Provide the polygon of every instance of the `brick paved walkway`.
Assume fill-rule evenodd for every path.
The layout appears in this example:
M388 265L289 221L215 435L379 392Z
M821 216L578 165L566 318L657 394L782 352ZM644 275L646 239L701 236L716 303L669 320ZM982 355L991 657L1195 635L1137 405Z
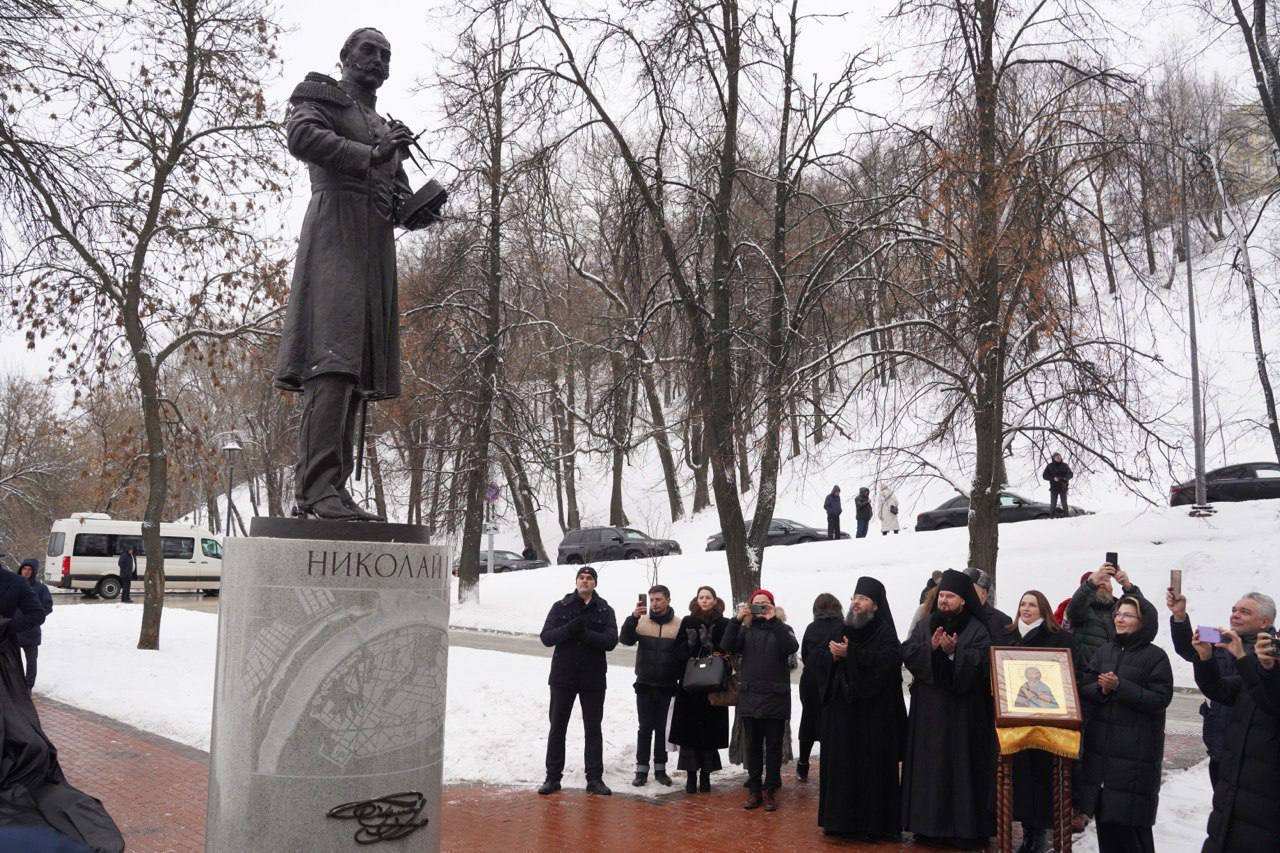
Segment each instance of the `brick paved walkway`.
M619 793L607 798L589 796L578 789L543 798L530 789L480 786L447 786L442 811L443 848L450 853L597 850L648 853L659 845L697 846L745 853L786 849L841 849L853 851L923 851L935 849L911 844L862 845L827 839L816 826L817 782L797 783L790 766L784 770L784 786L776 813L740 809L745 793L738 782L725 782L706 795L685 796L681 786L654 801ZM58 749L61 765L72 784L101 799L124 833L130 853L201 853L203 846L208 764L208 754L91 713L36 696L36 702L45 730ZM1170 734L1165 763L1171 769L1195 763L1204 755L1197 736ZM818 778L815 760L810 778Z

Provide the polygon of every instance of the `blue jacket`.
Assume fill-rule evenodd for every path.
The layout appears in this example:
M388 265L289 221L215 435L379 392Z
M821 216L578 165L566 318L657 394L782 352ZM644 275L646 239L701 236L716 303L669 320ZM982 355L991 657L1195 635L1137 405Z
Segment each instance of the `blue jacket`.
M834 515L839 516L842 512L841 496L833 492L826 497L824 504L824 509L828 515Z

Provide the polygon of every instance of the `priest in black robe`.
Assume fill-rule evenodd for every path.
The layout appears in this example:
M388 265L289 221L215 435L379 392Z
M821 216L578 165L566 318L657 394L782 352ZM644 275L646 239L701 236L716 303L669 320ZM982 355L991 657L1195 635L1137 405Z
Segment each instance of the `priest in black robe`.
M989 650L991 642L972 580L961 572L948 569L940 580L938 597L930 616L919 620L902 646L904 663L912 675L910 711L902 784L902 809L904 828L915 834L917 840L963 847L981 847L995 833L994 778L997 751L989 683Z
M865 840L898 840L901 833L899 771L907 720L901 680L902 654L894 621L887 603L884 586L874 578L864 576L858 579L840 641L830 641L828 651L833 661L825 688L821 730L819 822L825 833Z

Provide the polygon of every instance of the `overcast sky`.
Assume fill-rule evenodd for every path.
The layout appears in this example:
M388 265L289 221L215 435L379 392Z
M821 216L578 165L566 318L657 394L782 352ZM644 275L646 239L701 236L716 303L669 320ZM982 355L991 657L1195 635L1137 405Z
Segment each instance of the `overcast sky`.
M348 0L285 0L279 4L288 33L282 39L283 76L270 87L271 98L282 105L294 85L310 70L337 74L337 52L346 36L359 26L373 26L386 33L393 46L392 76L379 95L379 111L392 114L418 131L439 115L438 102L430 85L419 91L416 84L432 81L432 57L447 50L461 21L429 11L422 0L379 0L358 4ZM1177 51L1201 70L1219 73L1238 85L1243 97L1248 97L1249 75L1235 32L1215 38L1195 8L1195 0L1164 0L1143 4L1099 0L1093 6L1111 17L1114 40L1108 52L1133 74ZM890 78L859 92L859 106L876 113L893 112L903 101L901 88L895 76L912 73L911 52L902 48L919 40L919 34L900 25L884 26L880 17L895 5L894 0L801 0L802 12L849 12L842 20L829 20L802 30L802 72L827 71L838 66L841 56L868 48L893 61L880 74ZM19 372L38 377L46 373L51 346L27 351L22 333L12 328L7 319L0 326L0 373ZM304 176L294 180L295 210L309 193Z

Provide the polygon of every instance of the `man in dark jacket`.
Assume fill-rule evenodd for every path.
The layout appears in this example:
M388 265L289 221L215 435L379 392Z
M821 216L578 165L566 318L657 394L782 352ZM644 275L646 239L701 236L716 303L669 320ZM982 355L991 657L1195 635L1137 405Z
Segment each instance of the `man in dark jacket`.
M837 484L824 500L824 509L827 516L829 540L839 540L841 535L840 526L840 517L842 510L840 488Z
M28 689L32 689L36 680L38 648L42 640L42 631L39 624L15 634L15 640L25 656L25 678ZM20 564L19 573L31 587L45 615L51 614L53 606L51 595L46 585L38 579L37 574L40 565L36 559L26 559Z
M377 113L377 92L389 75L391 48L385 36L374 28L361 28L350 35L339 52L342 80L311 72L292 92L286 127L288 151L307 165L312 193L301 229L286 316L280 338L275 386L302 395L298 458L295 474L296 512L336 520L383 520L361 508L347 491L346 482L352 472L358 412L365 402L399 397L401 390L399 323L395 228L420 229L433 220L407 217L410 188L401 165L414 136L408 128Z
M119 555L118 562L118 573L120 577L121 589L120 600L125 603L131 603L131 585L136 575L136 558L134 549L131 547Z
M800 648L792 629L777 616L774 598L769 590L759 589L752 593L748 603L741 606L724 633L723 650L741 656L737 713L742 722L750 795L743 808L754 809L763 804L766 811L776 811L775 791L781 786L782 739L791 709L791 692L788 658Z
M904 826L922 843L940 839L944 845L974 846L995 834L994 781L997 748L992 716L988 658L991 640L980 616L981 605L971 579L962 572L947 569L939 583L937 600L928 617L919 620L902 646L903 662L912 675L910 710L902 777L902 815Z
M901 830L899 771L907 720L901 685L902 651L882 583L866 575L858 579L840 638L827 643L833 662L824 690L824 706L821 722L822 752L818 820L825 833L867 840L898 840Z
M1142 598L1126 594L1114 608L1115 637L1098 648L1087 667L1080 698L1086 707L1079 789L1075 791L1081 812L1094 817L1100 853L1155 853L1151 830L1157 814L1165 733L1165 715L1173 693L1173 676L1167 653L1153 643L1160 619L1154 605Z
M1248 853L1280 846L1280 805L1273 793L1280 789L1280 707L1260 687L1261 664L1252 651L1260 632L1275 620L1275 602L1268 596L1256 592L1247 594L1233 609L1232 630L1222 632L1222 641L1212 646L1199 640L1198 631L1192 638L1196 684L1204 694L1228 712L1208 831L1202 853ZM1220 663L1219 651L1226 654L1232 667L1228 672ZM1262 630L1248 631L1262 621L1269 623ZM1246 612L1239 621L1236 617L1242 603ZM1237 620L1246 626L1237 630Z
M1061 454L1056 453L1052 455L1052 460L1046 467L1042 475L1044 480L1048 481L1050 489L1051 507L1051 513L1056 514L1058 504L1061 503L1061 514L1065 516L1068 512L1067 502L1068 484L1073 475L1071 468L1063 461Z
M873 512L869 489L861 486L855 500L856 538L866 538Z
M1073 658L1088 664L1096 650L1115 638L1113 615L1115 600L1113 589L1113 580L1121 585L1124 595L1142 597L1142 593L1123 570L1109 564L1105 564L1083 581L1072 597L1066 611L1073 637ZM1082 665L1077 670L1077 681L1082 683L1085 669Z
M617 646L618 632L615 614L606 601L594 593L599 577L592 566L582 566L575 577L575 591L552 605L539 636L544 646L554 647L549 677L550 693L550 727L546 758L546 778L538 793L546 795L559 791L565 760L565 738L575 698L581 706L585 734L584 767L587 780L586 790L593 794L608 795L613 792L603 783L603 743L601 727L607 672L606 653Z
M965 574L973 581L975 592L981 605L978 614L983 623L987 627L989 635L995 644L1011 629L1013 620L1006 614L993 606L990 600L991 580L990 575L974 567L970 567L965 570Z
M1231 706L1210 698L1200 706L1200 713L1203 718L1202 738L1209 756L1209 772L1211 781L1216 789L1226 744L1226 730L1233 713ZM1252 652L1258 633L1273 626L1274 616L1274 603L1268 608L1266 604L1255 599L1260 593L1249 593L1233 606L1230 621L1231 629L1241 640L1246 653ZM1200 657L1193 643L1193 630L1187 612L1187 599L1170 588L1167 592L1166 603L1170 611L1170 632L1174 650L1180 657L1194 665ZM1211 661L1218 669L1221 680L1227 685L1224 689L1235 693L1240 680L1235 659L1226 647L1211 648Z
M643 602L638 602L634 612L623 621L618 641L627 646L638 645L634 668L638 723L636 762L634 786L642 786L646 783L652 746L654 780L665 786L673 784L666 771L667 755L666 751L668 710L682 673L682 664L676 645L685 643L670 603L670 591L665 585L655 585L648 590L648 614Z

